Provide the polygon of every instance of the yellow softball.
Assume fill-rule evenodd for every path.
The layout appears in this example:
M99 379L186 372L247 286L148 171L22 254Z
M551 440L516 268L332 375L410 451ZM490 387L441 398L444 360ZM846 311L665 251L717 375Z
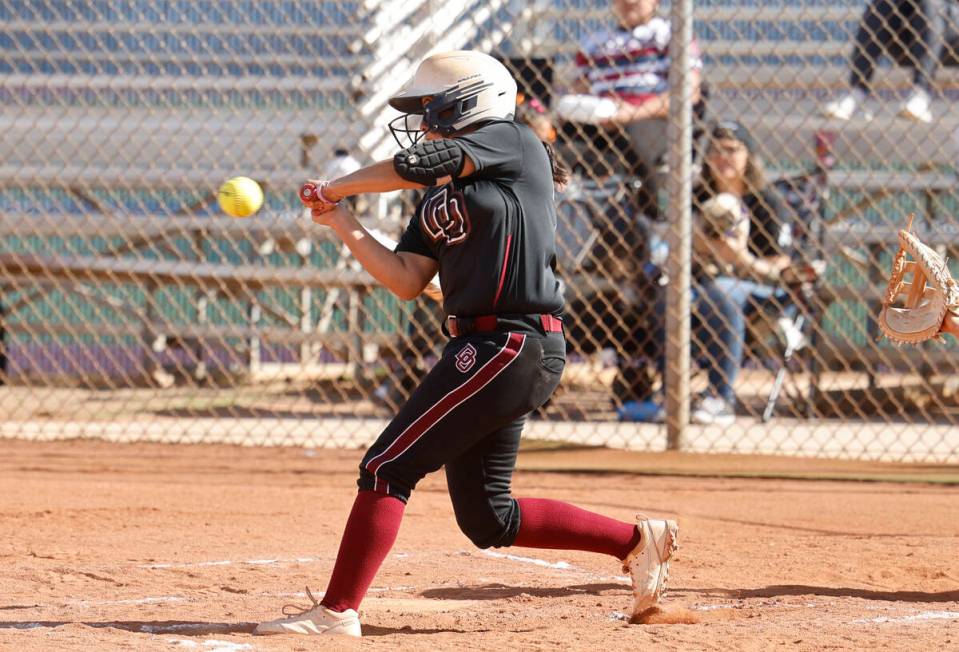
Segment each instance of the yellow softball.
M218 192L218 203L221 209L230 216L238 218L244 218L254 214L262 206L264 195L260 185L254 180L247 177L239 176L227 180L220 188Z

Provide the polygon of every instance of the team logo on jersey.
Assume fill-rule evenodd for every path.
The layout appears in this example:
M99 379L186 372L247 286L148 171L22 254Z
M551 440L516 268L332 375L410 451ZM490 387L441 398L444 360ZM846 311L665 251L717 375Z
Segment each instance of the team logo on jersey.
M468 344L455 354L455 365L457 369L463 373L468 372L474 365L476 361L477 351L471 344Z
M421 224L425 233L434 243L444 241L448 245L456 245L465 241L469 234L470 224L465 205L465 200L461 192L456 191L450 192L448 187L444 187L424 202L421 215Z

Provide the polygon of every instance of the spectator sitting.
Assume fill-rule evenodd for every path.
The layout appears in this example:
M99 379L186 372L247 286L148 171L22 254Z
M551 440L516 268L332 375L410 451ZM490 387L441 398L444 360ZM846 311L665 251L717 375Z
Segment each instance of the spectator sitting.
M707 355L710 391L700 399L690 415L693 423L731 423L734 416L735 399L734 386L743 358L747 319L753 312L771 309L778 314L796 310L794 305L784 309L790 302L785 285L814 281L820 270L817 266L794 267L788 256L782 254L780 233L786 223L781 201L766 184L762 163L750 134L740 123L718 122L711 128L700 182L695 190L696 225L693 231L694 316L699 324L697 339Z
M782 250L788 243L788 229L782 202L765 181L762 163L751 137L741 123L730 121L714 123L710 129L701 178L694 192L693 271L691 328L697 356L707 368L709 390L697 399L690 416L692 423L729 425L734 421L736 400L734 388L744 354L747 317L758 311L770 310L783 315L796 311L783 285L815 279L816 269L796 270ZM657 342L665 342L665 298L661 294L657 299ZM660 371L665 369L665 353L660 350L657 354ZM645 406L637 405L637 412L650 412ZM662 419L661 411L653 414L653 420Z
M912 92L899 111L899 116L929 124L932 120L930 101L933 80L941 58L946 20L944 3L953 0L873 0L866 7L860 20L850 64L850 92L842 98L826 105L822 111L826 116L846 120L852 117L870 95L871 83L880 55L885 53L896 63L913 69ZM871 112L862 108L862 116L868 120L872 118Z
M610 134L599 133L597 139L618 146L615 141L622 127L628 133L631 152L614 152L623 157L628 169L638 162L645 168L639 208L644 214L653 219L658 217L658 191L662 182L660 170L667 148L669 45L671 30L669 21L656 15L660 0L612 0L612 9L617 21L616 28L600 30L584 40L576 57L578 77L571 90L575 93L589 93L562 97L557 104L557 114L566 119L600 125L615 130ZM699 103L702 61L695 41L693 41L691 58L692 74L691 90L693 104ZM584 115L585 105L592 105L592 115Z

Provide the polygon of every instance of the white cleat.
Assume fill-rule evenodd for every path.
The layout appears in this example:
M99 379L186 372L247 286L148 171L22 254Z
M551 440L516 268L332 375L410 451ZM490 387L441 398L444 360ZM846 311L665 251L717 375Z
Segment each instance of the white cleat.
M668 577L669 560L678 546L678 525L675 521L650 519L643 515L637 515L637 527L642 538L639 543L623 562L623 571L631 576L634 599L632 615L636 616L656 605L664 593Z
M927 93L921 90L916 90L907 100L900 109L899 116L916 122L928 124L932 122L932 114L930 106L930 99Z
M254 629L254 634L261 635L293 634L308 635L336 635L356 637L361 637L361 627L357 612L351 609L341 612L333 611L319 604L307 588L306 592L313 604L311 608L302 609L293 605L288 605L283 608L283 612L287 617L261 623ZM287 609L294 609L300 613L288 614Z
M822 110L822 114L827 117L845 121L851 120L858 110L864 120L869 121L873 119L872 113L864 108L861 108L860 101L851 93L838 100L829 103L824 106Z
M712 424L724 426L728 426L734 424L736 419L734 405L730 402L720 397L704 396L697 400L691 411L690 418L690 423L696 424L707 425Z

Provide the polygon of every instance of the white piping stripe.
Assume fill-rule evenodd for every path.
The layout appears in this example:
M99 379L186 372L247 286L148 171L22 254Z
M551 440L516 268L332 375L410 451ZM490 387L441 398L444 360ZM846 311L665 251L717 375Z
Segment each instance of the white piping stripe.
M377 468L377 472L387 463L395 460L404 453L417 442L448 414L457 407L474 396L503 372L518 358L523 349L527 336L523 334L523 338L517 351L515 356L511 360L479 387L460 401L452 406L445 412L436 418L433 423L428 427L415 439L402 450L391 458L381 462ZM505 344L502 350L495 355L484 367L494 360L507 348ZM476 377L477 373L471 379Z
M379 459L389 453L391 447L398 441L412 428L425 418L428 413L437 405L441 403L452 394L468 383L488 366L505 350L509 343L508 339L505 345L480 368L474 372L475 373L466 379L458 386L452 389L445 395L438 400L419 417L413 422L401 433L394 440L383 452L371 460L367 465L367 467L373 464Z
M478 387L471 393L465 396L457 403L451 406L447 411L440 415L415 439L404 448L392 457L380 463L376 470L379 471L385 464L393 461L399 457L408 450L426 434L447 415L457 407L474 396L503 372L518 358L525 344L526 338L525 333L515 356L505 365L484 383ZM483 368L497 358L506 349L507 343ZM479 374L478 372L471 377L471 380Z
M470 382L503 353L509 345L509 338L503 347L472 375L437 401L412 423L399 435L394 440L383 452L366 464L367 469L389 453L391 448L412 428L426 418L430 411L454 393ZM511 361L479 388L434 420L434 424L431 425L405 449L393 457L377 465L377 471L386 463L394 460L416 442L438 422L453 409L472 396L494 379L517 358L525 345L526 335L522 334L523 339L515 357Z

